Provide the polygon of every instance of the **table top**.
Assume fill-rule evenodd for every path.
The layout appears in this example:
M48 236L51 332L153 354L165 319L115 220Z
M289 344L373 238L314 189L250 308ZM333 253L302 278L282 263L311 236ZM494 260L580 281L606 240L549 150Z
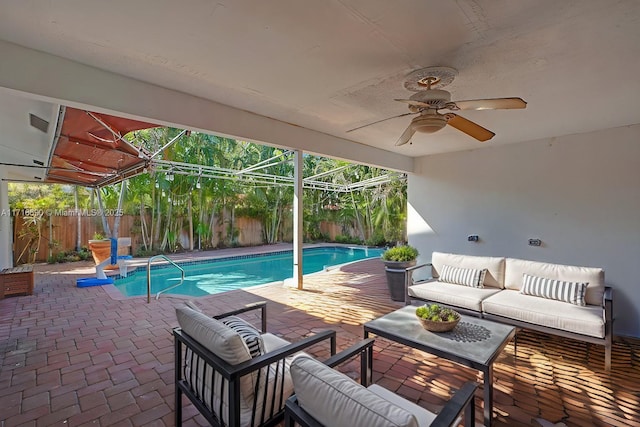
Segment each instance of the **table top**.
M364 330L426 352L474 367L478 365L486 367L492 364L502 350L515 334L515 327L470 316L462 315L458 325L450 332L431 332L424 329L415 314L416 306L409 305L381 317L365 323Z
M33 265L27 264L26 264L19 266L15 267L2 269L0 272L0 274L5 274L24 273L28 273L33 271Z

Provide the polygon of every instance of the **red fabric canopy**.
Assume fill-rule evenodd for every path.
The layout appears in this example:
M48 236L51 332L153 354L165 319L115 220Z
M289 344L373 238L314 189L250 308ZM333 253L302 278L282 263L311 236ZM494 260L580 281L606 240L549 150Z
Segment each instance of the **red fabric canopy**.
M66 107L61 131L56 143L47 174L46 182L55 183L66 183L93 187L111 184L141 172L149 160L147 153L145 154L122 138L131 131L156 127L159 125L114 116Z

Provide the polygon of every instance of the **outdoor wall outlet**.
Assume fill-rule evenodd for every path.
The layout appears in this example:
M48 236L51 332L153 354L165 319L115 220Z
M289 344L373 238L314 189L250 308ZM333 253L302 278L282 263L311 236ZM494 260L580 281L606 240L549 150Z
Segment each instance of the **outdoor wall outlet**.
M541 246L542 242L540 239L529 239L528 242L529 246L537 246L537 247Z
M479 240L479 236L477 235L469 235L467 238L468 241L471 242L478 242Z

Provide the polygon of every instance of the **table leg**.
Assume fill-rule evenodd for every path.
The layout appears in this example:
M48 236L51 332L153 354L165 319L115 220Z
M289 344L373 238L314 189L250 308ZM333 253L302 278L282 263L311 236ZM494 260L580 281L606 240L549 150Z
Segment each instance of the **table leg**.
M493 398L493 365L491 364L483 370L484 382L484 426L489 427L492 425Z

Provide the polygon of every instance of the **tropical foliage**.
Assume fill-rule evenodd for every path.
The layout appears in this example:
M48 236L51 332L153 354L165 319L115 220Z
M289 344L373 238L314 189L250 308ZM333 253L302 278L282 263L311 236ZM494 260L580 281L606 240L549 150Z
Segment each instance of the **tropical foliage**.
M119 195L123 187L125 192L123 212L137 217L134 228L126 233L136 237L143 254L218 247L237 246L240 231L237 222L239 217L252 218L261 222L264 244L291 239L293 188L289 185L254 183L240 179L207 178L205 174L171 174L164 171L150 170L126 181L126 185L118 184L101 189L99 195L105 209L117 208ZM304 238L308 241L328 240L329 236L320 231L322 222L338 224L340 231L335 239L350 243L359 242L379 244L404 240L404 226L406 219L406 186L403 179L365 189L339 193L331 189L304 189ZM180 129L156 128L132 133L127 137L138 147L150 153L159 152L157 159L236 171L253 168L263 174L293 177L294 169L290 154L279 148L195 132L180 135ZM27 186L12 184L10 188L12 207L24 208L28 202L41 207L95 207L98 194L86 189L75 190L68 186ZM373 167L351 164L344 161L304 155L304 177L319 176L331 185L343 185L375 178L387 172ZM174 145L168 143L176 137Z

